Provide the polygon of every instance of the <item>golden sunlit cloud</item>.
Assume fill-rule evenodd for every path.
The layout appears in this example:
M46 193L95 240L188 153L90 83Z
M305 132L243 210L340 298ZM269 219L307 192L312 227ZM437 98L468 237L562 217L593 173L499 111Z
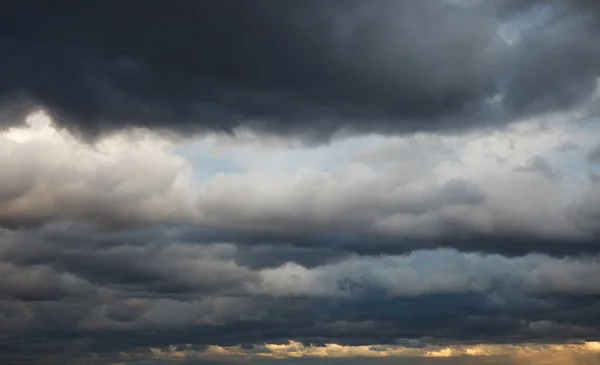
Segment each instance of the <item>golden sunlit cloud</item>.
M571 362L580 355L593 354L600 354L600 342L586 342L574 344L488 344L470 345L428 346L421 348L413 348L401 346L385 345L357 346L346 346L335 344L327 344L323 346L307 345L294 341L284 344L267 344L256 346L252 349L245 349L240 346L210 346L204 349L198 349L191 345L173 346L163 349L154 348L150 349L151 358L157 360L168 360L172 361L196 359L241 359L264 358L282 359L291 358L370 358L403 357L509 357L518 362L525 364L542 359L560 359ZM132 354L123 354L123 358L137 357Z

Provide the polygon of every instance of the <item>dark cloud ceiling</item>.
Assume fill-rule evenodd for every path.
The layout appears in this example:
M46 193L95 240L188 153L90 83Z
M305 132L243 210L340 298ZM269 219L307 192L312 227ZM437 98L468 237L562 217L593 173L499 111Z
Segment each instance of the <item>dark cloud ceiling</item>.
M417 131L456 130L505 124L522 116L572 108L590 95L600 70L600 46L595 42L598 32L594 1L484 1L475 3L442 1L420 2L405 0L308 0L292 4L275 0L175 1L26 1L3 1L0 22L0 46L4 51L0 66L0 94L6 116L38 104L51 110L62 124L89 135L130 126L173 129L181 131L204 130L230 131L238 127L250 127L269 132L323 141L342 128L357 132L407 133ZM518 45L509 45L497 33L501 24L524 21L534 24L522 31ZM488 101L499 95L504 96L495 104Z
M247 346L263 343L284 343L290 339L310 344L336 343L344 345L396 344L398 340L432 338L443 343L498 343L591 341L597 338L599 327L597 312L600 296L600 286L595 278L600 273L596 255L560 259L538 254L509 258L500 255L468 254L443 249L416 251L404 256L369 257L341 253L334 259L304 267L280 262L281 251L274 245L265 251L264 246L243 247L230 243L205 243L156 237L151 231L141 235L113 234L103 238L81 232L75 236L58 236L44 229L35 231L4 231L0 240L1 307L0 324L9 331L1 335L0 358L31 351L42 356L55 353L58 349L74 356L95 353L115 354L140 348L161 348L176 344Z

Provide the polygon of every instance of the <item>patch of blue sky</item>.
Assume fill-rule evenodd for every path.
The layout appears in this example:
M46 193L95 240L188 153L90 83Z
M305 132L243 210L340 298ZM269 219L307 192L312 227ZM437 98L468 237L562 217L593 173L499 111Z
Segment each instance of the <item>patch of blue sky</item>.
M292 149L280 151L280 161L288 166L283 166L286 172L292 172L304 167L308 167L323 171L329 172L352 162L355 158L356 154L360 151L373 146L376 146L381 137L373 136L364 136L345 139L332 142L332 143L314 148Z
M205 179L219 173L241 173L245 170L233 160L229 159L225 156L216 155L211 149L212 140L204 139L177 145L174 149L174 153L186 159L192 167L195 179Z
M194 171L195 177L199 179L206 179L213 175L221 173L230 174L243 173L251 171L265 171L284 174L291 174L303 169L307 169L328 172L332 171L351 162L357 152L369 146L376 145L379 137L373 136L364 136L335 141L329 144L316 147L263 147L247 144L232 144L225 147L218 147L213 139L209 138L184 143L175 147L174 152L189 161Z

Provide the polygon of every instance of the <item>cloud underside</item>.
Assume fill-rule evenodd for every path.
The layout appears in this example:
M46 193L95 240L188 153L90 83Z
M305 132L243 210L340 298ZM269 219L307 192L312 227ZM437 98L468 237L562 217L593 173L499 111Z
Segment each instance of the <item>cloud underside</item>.
M520 349L503 348L501 344L564 344L596 340L600 323L597 316L600 294L598 256L555 258L540 254L509 258L501 255L466 253L445 249L414 251L407 255L366 256L339 254L327 257L320 252L321 248L303 249L287 246L189 242L179 240L176 226L161 238L154 230L98 234L70 225L47 226L27 231L3 230L0 242L0 325L6 330L0 337L3 346L0 355L8 361L32 361L55 355L59 351L68 355L56 358L56 363L94 358L128 363L147 359L196 361L217 358L228 361L243 358L347 357L480 355L507 356ZM309 347L295 346L263 350L262 344L284 344L291 338ZM577 354L582 345L568 345L565 352ZM312 349L308 345L336 344ZM388 350L370 348L378 343ZM549 351L543 346L539 354ZM305 256L308 263L299 264Z
M9 50L0 65L3 124L16 121L12 117L39 105L51 111L62 124L89 136L130 126L165 128L181 132L215 130L229 133L241 127L282 135L295 135L313 143L328 140L339 132L362 133L409 133L417 131L454 131L502 126L520 117L570 109L581 104L593 93L599 73L600 47L598 43L597 5L593 1L573 0L542 1L522 0L465 2L455 1L418 2L402 0L365 1L309 0L290 6L275 0L201 2L111 1L76 2L8 1L3 7L0 46Z
M600 351L600 207L600 82L600 7L592 0L437 0L169 1L28 1L5 1L0 8L0 118L0 364L128 364L301 363L322 364L359 362L433 364L599 364Z

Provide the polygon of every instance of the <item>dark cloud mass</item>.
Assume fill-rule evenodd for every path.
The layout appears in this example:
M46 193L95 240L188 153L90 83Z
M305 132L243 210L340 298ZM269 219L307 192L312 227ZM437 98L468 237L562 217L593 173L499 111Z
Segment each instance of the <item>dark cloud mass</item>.
M341 128L367 132L405 132L461 129L530 114L569 108L589 96L599 72L600 49L595 40L598 34L596 20L588 15L597 8L593 1L492 1L472 2L389 0L309 0L291 3L273 0L177 1L25 1L3 1L0 18L0 46L4 53L0 65L0 98L5 122L15 121L14 115L36 104L50 109L61 122L89 134L133 125L181 130L207 130L230 131L241 125L279 134L295 134L313 139L326 139ZM518 27L518 43L510 45L498 32L506 23ZM522 27L523 18L531 19L533 27Z
M468 254L442 249L415 251L405 256L390 255L382 257L338 253L336 258L302 266L293 257L286 263L278 256L286 251L275 244L242 246L230 243L204 243L200 240L181 240L171 233L159 237L153 232L96 234L75 228L65 233L59 225L24 231L3 230L0 239L0 325L7 330L0 333L0 359L31 362L65 353L48 363L76 363L77 358L93 361L96 355L106 361L123 361L123 354L191 343L199 349L210 345L254 347L262 343L286 343L291 339L308 345L334 343L345 346L396 345L415 347L478 344L590 341L597 339L600 327L597 311L600 300L600 285L596 279L600 273L596 255L560 259L538 254L509 258L500 255Z

